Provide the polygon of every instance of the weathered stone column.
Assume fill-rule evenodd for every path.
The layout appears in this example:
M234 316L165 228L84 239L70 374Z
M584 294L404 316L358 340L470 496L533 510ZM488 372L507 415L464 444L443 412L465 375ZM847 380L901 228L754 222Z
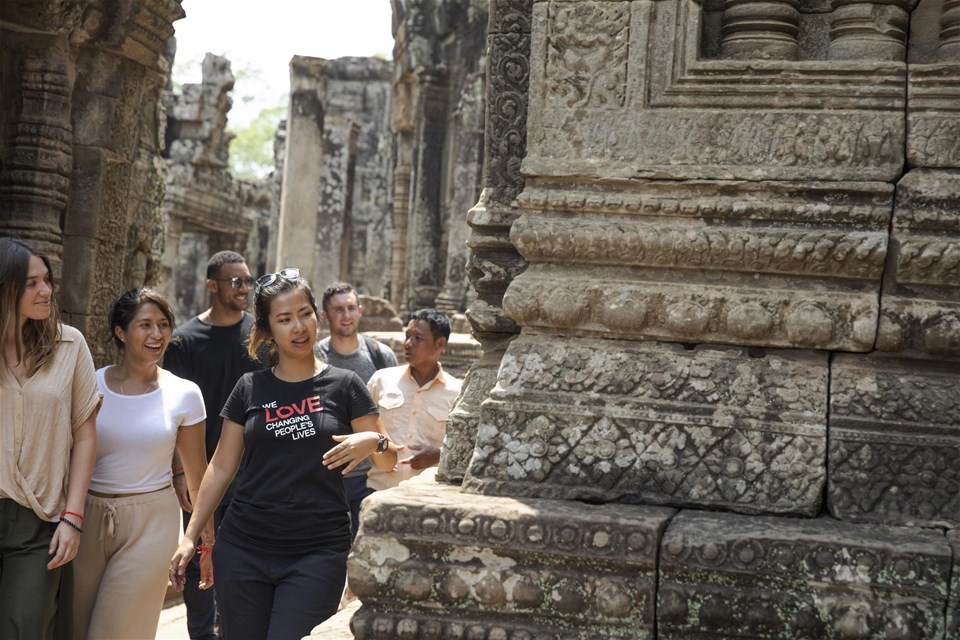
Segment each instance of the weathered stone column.
M327 61L316 58L294 56L290 64L290 99L287 121L284 167L277 246L277 261L273 268L298 267L308 278L314 275L317 256L316 243L319 231L317 218L320 207L324 160L324 110Z
M503 312L503 295L512 280L527 267L510 240L510 228L520 212L515 201L525 186L519 166L526 153L526 124L529 86L531 22L533 3L528 0L496 0L490 4L488 39L483 176L484 188L479 201L468 213L467 222L469 226L467 276L478 297L466 311L475 336L483 348L483 357L470 368L465 378L462 395L449 417L437 478L445 482L459 483L463 479L475 446L480 415L480 405L494 386L501 359L509 343L519 332L518 325Z
M11 77L3 81L7 87L17 86L0 97L0 107L7 113L2 154L3 171L0 175L0 234L21 237L50 255L59 281L63 248L61 218L68 202L73 165L72 89L75 76L71 72L68 38L62 35L16 33L0 28L0 45L4 58L10 59Z
M466 242L469 234L468 211L478 200L482 182L484 120L484 94L485 84L482 77L476 75L466 83L455 115L453 148L449 153L451 159L447 179L447 191L451 193L444 207L450 212L446 223L447 235L446 264L443 289L437 297L435 306L451 312L459 312L464 310L469 282L466 276L468 249Z
M410 208L407 221L406 284L402 308L408 310L433 306L442 284L443 255L441 217L441 182L447 121L448 86L446 70L441 68L420 71L417 75L416 127L414 131L414 152L412 165L410 191Z
M916 4L916 0L888 0L881 2L865 2L861 0L833 0L833 11L829 55L831 59L853 59L901 61L905 60L907 30L909 22L909 13Z
M328 285L344 278L349 279L346 258L349 247L349 224L351 209L356 146L359 129L356 123L344 117L332 116L325 119L324 130L323 167L320 199L316 223L315 259L310 281L317 290L321 291Z
M117 293L132 285L157 282L163 240L163 220L159 208L163 187L161 153L163 126L158 100L169 75L171 55L166 45L173 34L173 22L184 15L178 0L147 0L119 3L109 11L93 0L68 3L43 1L0 3L0 188L0 233L20 235L50 254L60 281L59 297L65 320L87 334L96 363L107 363L106 343L98 338L105 333L105 312Z
M960 61L960 0L943 0L940 22L940 38L938 52L941 61Z
M168 216L166 220L164 247L161 259L162 269L160 280L160 291L167 299L172 301L176 299L175 277L178 266L178 256L183 230L183 219L177 216Z
M412 151L411 133L407 130L397 133L397 163L393 170L392 237L391 283L390 298L391 303L398 311L403 306L406 277L407 233L409 216L412 169L410 162Z
M798 10L799 0L756 1L752 0L724 0L721 52L723 57L734 59L776 59L791 60L796 59L798 50L799 14Z

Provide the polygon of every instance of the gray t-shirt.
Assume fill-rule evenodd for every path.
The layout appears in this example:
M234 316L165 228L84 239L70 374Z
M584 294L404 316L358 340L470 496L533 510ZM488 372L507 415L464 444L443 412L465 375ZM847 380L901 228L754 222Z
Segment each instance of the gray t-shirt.
M359 349L351 354L347 355L340 354L331 348L331 341L328 336L319 342L315 350L318 356L331 366L355 372L366 385L376 370L373 357L368 348L365 340L361 337L359 341ZM377 341L385 366L389 367L398 366L397 357L390 348L381 342ZM369 459L364 461L345 477L354 477L367 474L372 466Z

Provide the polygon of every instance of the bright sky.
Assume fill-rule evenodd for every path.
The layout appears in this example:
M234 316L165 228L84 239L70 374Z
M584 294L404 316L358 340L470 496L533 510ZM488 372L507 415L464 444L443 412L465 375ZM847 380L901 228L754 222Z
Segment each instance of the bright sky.
M187 17L175 23L177 47L173 78L178 84L199 83L201 79L200 63L207 52L227 57L237 78L233 93L234 105L229 116L231 126L243 125L264 109L285 103L284 96L289 92L289 61L296 54L330 59L347 56L372 56L376 54L392 59L393 41L391 30L392 11L389 0L211 0L183 0L182 5Z

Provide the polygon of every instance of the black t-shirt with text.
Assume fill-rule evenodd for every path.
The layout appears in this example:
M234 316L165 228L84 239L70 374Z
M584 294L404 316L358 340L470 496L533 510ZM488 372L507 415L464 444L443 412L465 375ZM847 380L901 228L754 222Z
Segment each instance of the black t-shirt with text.
M239 477L232 501L221 525L220 536L238 546L280 553L302 553L321 548L348 548L350 544L349 514L340 468L329 470L322 463L322 455L337 444L331 436L352 434L351 420L379 412L366 387L355 373L328 366L313 379L297 382L286 382L279 379L269 369L245 374L237 383L222 411L221 416L244 426L243 474Z

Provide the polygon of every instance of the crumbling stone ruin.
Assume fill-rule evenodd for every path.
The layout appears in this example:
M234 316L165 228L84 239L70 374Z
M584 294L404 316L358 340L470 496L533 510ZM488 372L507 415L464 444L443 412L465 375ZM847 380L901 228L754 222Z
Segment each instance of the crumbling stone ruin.
M7 0L0 4L0 234L19 236L51 255L65 321L79 328L87 336L95 359L101 364L108 358L105 325L108 306L118 292L137 284L158 281L163 243L163 218L159 207L164 191L162 151L164 118L160 95L169 75L171 56L166 44L173 33L172 22L184 16L178 0L119 0L106 7L100 2L60 2L49 0Z
M350 567L350 583L364 603L351 623L356 638L912 638L960 639L960 411L955 403L960 336L957 289L960 205L960 4L951 0L835 1L650 0L493 0L490 5L484 195L470 214L471 280L481 297L469 315L478 332L513 338L500 361L466 390L437 475L456 484L414 482L369 498ZM506 227L515 250L491 251ZM501 301L495 284L510 282Z
M284 265L297 264L319 290L338 280L353 281L360 290L380 297L388 278L389 250L388 162L387 145L390 62L373 58L342 58L330 61L296 55L290 65L291 81L290 106L281 139L283 148L282 185L276 238L276 254Z
M317 283L348 279L369 295L387 297L400 312L434 305L456 313L467 305L467 213L478 200L481 179L485 82L483 72L487 16L485 0L420 0L394 4L395 61L349 58L329 61L297 56L291 63L291 106L284 134L284 172L277 252L289 264L303 264ZM301 230L316 227L316 237Z

